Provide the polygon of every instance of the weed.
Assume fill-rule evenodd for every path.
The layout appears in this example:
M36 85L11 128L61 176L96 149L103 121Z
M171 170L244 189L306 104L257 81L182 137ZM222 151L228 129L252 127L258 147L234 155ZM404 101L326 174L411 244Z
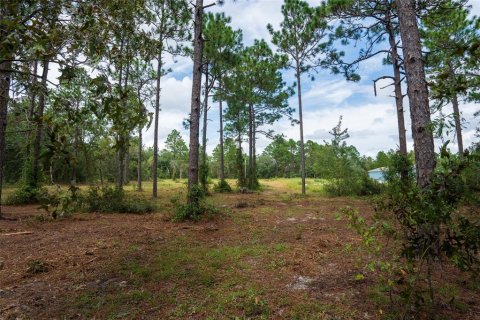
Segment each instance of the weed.
M32 274L46 273L50 270L52 266L47 262L43 260L37 259L32 259L34 260L29 260L27 264L27 273Z

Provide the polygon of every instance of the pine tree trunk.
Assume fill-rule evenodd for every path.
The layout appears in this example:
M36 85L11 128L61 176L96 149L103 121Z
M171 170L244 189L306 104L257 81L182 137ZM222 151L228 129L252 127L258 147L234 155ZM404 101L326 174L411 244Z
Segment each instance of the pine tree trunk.
M220 99L219 103L220 123L220 181L224 181L225 179L225 174L224 155L224 146L223 127L223 109L222 102Z
M11 61L0 61L0 220L2 217L2 208L1 204L4 170L3 171L5 160L5 137L7 125L7 118L9 97L10 79L11 75L10 71L12 67Z
M140 126L139 129L139 136L138 134L139 140L138 153L137 172L137 189L138 191L142 191L142 126Z
M248 164L248 174L247 178L248 188L252 190L253 188L253 123L254 119L253 114L253 107L250 103L248 111L249 110L248 114L249 118L249 128L248 137L249 143Z
M300 72L299 67L297 62L296 74L297 82L297 91L299 112L300 132L300 143L301 165L301 170L302 190L302 194L306 194L306 184L305 179L306 181L305 166L305 155L304 144L303 123L302 104L301 85Z
M205 75L205 89L204 96L203 115L203 119L202 142L202 156L201 173L200 171L202 188L206 193L207 189L207 161L206 150L207 138L208 104L208 78L209 74L208 70L208 66L207 64Z
M152 173L153 185L152 196L154 199L158 197L157 185L158 175L157 171L158 167L158 139L159 121L160 103L161 77L162 55L162 49L160 49L157 60L158 64L157 68L156 99L155 103L154 136L154 145L153 156Z
M45 106L45 102L48 88L47 83L48 73L49 69L49 60L45 57L43 61L43 67L41 85L41 91L39 97L38 110L37 108L36 119L37 124L36 127L34 144L33 157L32 172L31 183L34 188L36 188L39 186L40 174L40 159L41 143L43 127L43 118Z
M129 168L130 160L130 133L126 131L125 136L125 145L123 149L124 154L125 152L125 156L124 171L123 170L124 177L124 184L128 184L130 180ZM131 62L130 49L129 42L127 42L127 64L125 74L125 80L123 88L124 88L125 94L126 96L128 89L128 85L130 74L130 68ZM126 113L127 111L128 106L127 101L125 97L124 104L124 109Z
M79 155L78 157L79 141L80 131L78 125L78 123L75 128L74 141L74 161L72 165L72 178L71 182L74 186L78 183L77 179L78 180L77 176L78 174L77 170L78 166L78 161ZM76 101L75 107L75 111L77 115L79 111L79 101Z
M124 180L124 162L125 158L124 147L125 143L124 138L124 134L121 132L117 134L117 140L118 148L116 154L116 160L117 158L116 167L116 171L117 178L116 176L117 187L119 190L123 190ZM121 61L119 71L119 77L118 82L119 90L121 97L123 94L123 61ZM124 44L124 40L122 37L121 41L120 54L123 60ZM123 105L123 100L122 103Z
M417 181L418 186L422 189L429 186L431 182L431 178L435 165L435 159L433 135L430 126L430 115L428 91L424 67L424 59L422 55L421 45L419 32L415 10L415 0L397 0L397 9L400 26L400 30L408 89L409 104L412 121L412 132L414 143L416 167Z
M194 188L198 187L198 167L199 163L198 159L199 155L199 121L200 105L202 65L203 45L202 33L203 5L203 0L196 0L194 27L194 40L193 71L191 103L190 126L189 157L188 188L188 204L197 204L199 200L192 191Z
M395 97L397 116L399 139L399 147L400 155L407 157L407 150L406 133L404 116L403 99L403 94L401 84L401 77L400 62L398 54L398 49L394 33L393 27L390 21L390 16L387 16L388 22L387 26L387 30L389 35L389 42L391 49L391 56L394 75L394 87Z
M455 127L456 131L458 148L459 152L459 155L462 156L464 152L463 141L462 135L461 120L460 115L458 98L457 94L454 94L452 100L453 111L455 122Z
M462 157L464 152L463 141L461 123L461 119L459 107L458 97L456 93L455 92L453 93L452 102L454 119L457 138L457 143L460 157L461 155ZM448 62L449 70L452 81L454 81L456 75L452 65L451 62Z
M38 66L38 62L36 59L33 63L32 70L32 75L30 81L31 81L30 92L30 105L28 113L28 117L27 119L28 121L32 121L34 116L36 100L37 79ZM24 163L28 163L28 161L30 156L31 142L31 131L27 131L26 134L26 144L25 159L28 160Z
M244 169L243 159L242 144L242 139L241 132L242 131L238 130L237 137L237 159L236 163L237 167L238 185L239 188L244 188L246 185L246 177Z
M253 105L252 107L252 114L254 115L252 128L253 126L252 135L252 173L253 189L258 189L259 185L257 177L256 164L256 130L255 115L255 111Z
M124 180L125 184L128 184L129 182L129 176L130 178L129 171L130 158L129 143L129 138L127 139L126 140L125 155L124 174Z

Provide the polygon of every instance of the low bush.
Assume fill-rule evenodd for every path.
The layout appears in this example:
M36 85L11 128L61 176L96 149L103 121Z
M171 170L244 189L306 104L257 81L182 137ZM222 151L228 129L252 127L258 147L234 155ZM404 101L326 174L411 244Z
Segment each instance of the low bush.
M477 283L480 275L480 225L477 219L470 220L459 210L465 195L470 190L465 187L464 172L474 165L476 160L467 155L462 157L448 153L444 147L439 158L429 186L423 189L417 188L411 164L406 158L394 158L386 174L387 183L385 193L376 204L376 214L370 219L360 216L358 212L348 207L341 212L348 220L349 226L361 236L363 243L372 256L366 266L367 270L380 272L387 285L391 303L396 302L405 309L404 319L412 309L431 315L436 305L440 303L438 299L438 290L432 276L439 263L448 262L463 271L469 271L473 282ZM391 244L394 250L387 250L383 243ZM390 241L383 242L381 238L386 238Z
M216 184L214 186L214 191L218 193L228 193L232 192L232 188L231 187L226 180L221 180Z
M83 199L83 204L85 211L90 212L113 213L125 213L142 214L154 212L155 208L154 203L138 195L128 195L122 190L112 187L102 186L104 187L92 186L88 190Z
M62 190L60 186L57 185L56 192L52 193L48 193L41 201L41 207L49 213L54 219L66 217L70 216L81 209L83 200L79 188L71 184L67 190Z
M214 215L219 213L218 209L214 205L210 204L205 201L205 194L200 187L193 187L190 194L188 198L196 200L191 203L184 204L180 203L180 199L176 198L172 200L172 204L177 208L172 220L177 222L182 221L192 220L196 221L206 217L208 218Z
M22 185L10 195L6 198L5 203L7 205L20 205L37 204L42 202L48 198L48 190L45 188L36 188L29 185Z
M326 182L324 188L328 195L335 196L367 196L379 194L383 192L384 188L382 184L368 177L367 172L357 172L348 177L334 178L330 179Z
M203 201L198 204L185 204L181 205L177 208L174 218L173 216L173 221L179 222L184 221L190 220L197 221L203 218L209 218L219 213L219 210L213 205L207 203Z

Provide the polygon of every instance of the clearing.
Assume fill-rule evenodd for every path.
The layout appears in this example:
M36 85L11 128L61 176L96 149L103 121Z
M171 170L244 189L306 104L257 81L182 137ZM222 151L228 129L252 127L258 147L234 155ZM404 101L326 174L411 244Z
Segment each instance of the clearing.
M78 214L70 218L56 221L48 218L35 206L5 207L5 215L9 220L0 220L0 319L290 319L382 319L388 311L388 298L373 275L364 271L365 254L359 248L360 238L346 227L346 222L336 220L338 209L349 205L368 215L374 211L367 200L348 198L328 198L315 191L303 198L296 193L301 186L294 180L280 179L261 181L266 190L253 194L214 194L210 199L223 213L207 222L172 223L167 218L174 209L170 199L183 196L184 182L162 182L159 189L158 213L148 215L110 214ZM452 278L447 285L436 279L442 299L450 303L441 310L446 319L480 319L480 292L463 288L469 279L467 275L451 271L445 265L445 270ZM363 280L356 276L361 273L366 276Z

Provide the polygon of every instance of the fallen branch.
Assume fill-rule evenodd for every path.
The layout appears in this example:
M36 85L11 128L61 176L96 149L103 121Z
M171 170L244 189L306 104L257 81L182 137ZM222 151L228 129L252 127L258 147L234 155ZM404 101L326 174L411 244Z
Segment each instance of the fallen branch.
M21 232L7 233L1 234L0 232L0 235L5 236L20 235L24 235L33 234L33 232L29 231L23 231Z

